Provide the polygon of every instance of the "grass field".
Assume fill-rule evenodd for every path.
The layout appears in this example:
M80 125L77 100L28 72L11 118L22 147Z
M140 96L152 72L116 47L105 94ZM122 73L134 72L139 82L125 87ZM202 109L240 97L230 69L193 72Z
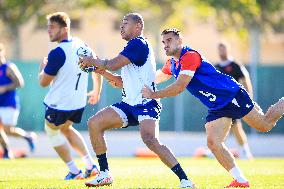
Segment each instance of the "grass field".
M44 158L40 159L30 159L4 160L0 160L0 189L5 188L9 189L16 188L32 188L36 189L45 188L51 189L64 188L70 188L74 189L85 188L84 181L63 181L62 179L67 173L67 169L63 163L58 159L49 159ZM115 180L114 184L110 187L103 187L106 188L176 188L180 185L177 177L157 159L120 158L109 158L110 168ZM256 159L252 161L238 160L238 165L243 169L251 184L251 188L260 189L284 189L284 159L277 158L271 158L267 159ZM179 158L180 162L189 176L196 183L197 188L204 189L222 188L232 180L228 173L213 159L207 159ZM80 159L75 161L82 167L84 167Z

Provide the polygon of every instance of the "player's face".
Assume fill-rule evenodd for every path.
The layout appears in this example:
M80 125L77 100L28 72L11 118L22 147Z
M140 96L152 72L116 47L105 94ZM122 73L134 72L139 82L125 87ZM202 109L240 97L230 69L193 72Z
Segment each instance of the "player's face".
M62 38L64 30L64 27L60 26L57 22L50 22L49 20L47 28L49 36L51 42L56 42L56 41L60 42Z
M181 39L177 36L172 33L167 33L169 34L164 34L162 37L162 42L164 45L164 49L167 56L172 56L176 55L179 51L181 47Z
M136 24L132 19L128 17L124 17L124 19L123 19L120 27L121 31L121 35L122 39L126 40L127 41L128 41L134 37L136 29Z
M221 45L218 46L218 51L219 55L222 60L227 58L227 50L225 46Z

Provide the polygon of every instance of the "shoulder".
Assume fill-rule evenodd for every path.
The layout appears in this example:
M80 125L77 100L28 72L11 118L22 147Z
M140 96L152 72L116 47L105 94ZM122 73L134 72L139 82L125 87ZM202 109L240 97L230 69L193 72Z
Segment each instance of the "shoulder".
M184 62L190 62L201 63L202 59L200 54L198 52L194 51L188 51L181 57L181 61Z
M137 37L135 38L130 40L127 44L127 46L138 47L148 46L147 40L145 38L141 37Z
M57 59L65 59L66 57L66 55L63 49L59 46L60 47L56 47L56 48L51 50L48 55L49 60L50 59L54 59L52 58Z

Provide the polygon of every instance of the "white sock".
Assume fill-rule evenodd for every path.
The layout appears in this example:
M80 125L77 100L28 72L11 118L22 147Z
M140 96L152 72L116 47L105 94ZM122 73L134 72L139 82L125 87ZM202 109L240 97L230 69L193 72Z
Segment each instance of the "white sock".
M243 183L248 182L248 181L244 176L241 171L238 167L234 167L229 171L233 178L237 180L238 182Z
M65 164L68 166L70 172L74 174L78 174L80 171L76 165L74 161L71 161Z
M95 163L92 157L88 154L84 156L83 155L82 159L86 165L86 167L88 170L92 169L93 165L95 165Z
M246 156L248 157L246 158L251 158L252 156L248 143L245 143L242 147L244 151Z

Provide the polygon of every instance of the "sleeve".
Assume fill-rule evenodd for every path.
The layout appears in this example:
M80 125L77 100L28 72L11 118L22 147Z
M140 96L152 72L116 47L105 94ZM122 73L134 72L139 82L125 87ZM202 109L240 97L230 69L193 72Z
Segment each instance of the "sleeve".
M161 69L163 73L170 75L172 75L171 70L171 60L169 59L162 68L163 69Z
M181 67L181 69L180 74L184 74L193 77L195 72L196 71L199 66L200 68L201 62L201 57L197 52L193 51L187 51L182 57L180 61Z
M147 44L144 40L144 42L140 39L134 39L130 41L129 41L127 45L122 52L119 53L129 59L129 61L133 63L137 66L143 66L146 62L149 53L149 49Z
M237 81L241 78L245 77L245 73L243 72L247 69L244 68L245 67L234 62L234 66L235 64L234 69L234 73L237 79ZM242 66L243 68L241 68Z
M63 50L59 47L57 47L57 48L51 51L50 52L48 55L48 62L45 68L44 67L44 72L49 75L55 76L60 68L64 65L66 58L66 56Z

